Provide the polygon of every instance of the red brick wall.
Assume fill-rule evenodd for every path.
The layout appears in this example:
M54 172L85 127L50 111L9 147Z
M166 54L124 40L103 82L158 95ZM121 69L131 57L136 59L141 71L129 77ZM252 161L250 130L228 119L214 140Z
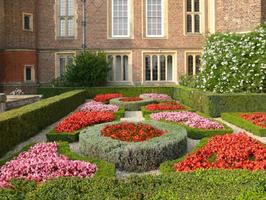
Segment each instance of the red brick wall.
M266 0L262 0L262 21L265 22L266 22Z
M5 35L4 30L5 32L4 25L4 21L5 23L4 16L4 0L0 0L0 50L3 49L4 49L5 43Z
M7 51L3 52L0 52L0 67L1 65L0 72L0 77L1 83L23 83L24 81L24 66L27 65L34 65L35 67L35 71L38 71L36 70L37 62L37 55L35 51L18 51L20 52L12 51Z

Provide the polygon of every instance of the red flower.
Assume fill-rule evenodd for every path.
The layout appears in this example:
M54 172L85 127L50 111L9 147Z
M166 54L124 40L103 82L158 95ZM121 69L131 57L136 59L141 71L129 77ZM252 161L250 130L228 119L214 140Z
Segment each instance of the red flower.
M121 98L120 101L125 102L130 102L141 101L144 99L137 97L129 97L125 98Z
M240 116L245 119L260 127L265 128L266 128L266 114L265 112L263 113L259 113L245 114L241 114Z
M108 94L100 94L95 96L94 100L98 102L106 102L112 99L116 98L123 97L123 95L119 93L110 93Z
M71 115L62 121L58 123L57 127L55 129L56 132L59 133L65 132L70 133L86 127L89 126L96 124L107 122L110 122L115 120L115 115L111 112L86 112L80 111L82 112L77 112Z
M200 168L207 169L211 168L232 169L262 170L266 170L266 149L264 145L242 133L240 134L229 134L221 136L216 136L209 140L209 142L202 148L198 150L194 153L189 155L182 161L175 164L176 171L194 171Z
M101 131L101 135L105 137L110 137L113 139L130 142L139 142L148 140L155 137L159 137L165 134L167 132L162 131L151 126L146 124L138 123L139 124L123 122L118 124L105 126Z
M146 106L146 109L150 111L160 111L164 110L162 111L173 110L186 110L186 108L182 105L176 102L161 102L163 103L155 104L151 104Z

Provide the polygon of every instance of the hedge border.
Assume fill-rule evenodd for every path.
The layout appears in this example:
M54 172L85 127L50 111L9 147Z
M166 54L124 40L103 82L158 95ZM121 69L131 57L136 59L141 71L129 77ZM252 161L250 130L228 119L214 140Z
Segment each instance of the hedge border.
M250 132L258 136L262 137L266 137L266 128L262 128L258 126L247 120L244 119L239 115L244 114L253 114L251 113L222 113L222 119L233 124Z
M80 150L82 154L99 158L114 163L119 170L131 172L140 172L152 170L157 169L161 163L168 159L172 159L184 154L187 148L187 135L186 130L181 127L159 122L146 121L144 124L149 124L156 128L169 131L168 133L162 136L153 138L147 141L134 143L126 142L118 140L113 139L108 137L102 137L100 130L107 125L118 124L121 122L115 122L97 125L89 128L81 132L80 137Z
M125 109L127 111L136 111L141 110L141 107L152 103L155 103L155 101L151 99L145 99L138 101L130 102L126 102L120 101L121 98L110 99L110 104L116 105L120 107L121 108Z
M79 130L69 133L64 132L60 133L57 133L54 128L49 132L46 135L47 140L50 141L65 141L71 143L80 141L79 140L79 136L80 132L89 127L90 126L83 128ZM124 116L125 112L125 110L120 108L118 112L114 112L114 114L116 117L116 121L118 121Z
M20 108L5 112L0 114L0 138L4 138L0 140L0 156L4 155L4 154L10 150L16 145L22 142L35 135L44 128L53 123L57 121L69 113L73 111L77 107L85 101L85 94L84 90L76 90L46 99L37 102Z
M209 119L218 123L224 126L224 129L213 129L209 130L196 128L192 128L181 123L177 122L173 122L164 120L159 120L162 122L177 125L182 127L186 129L187 131L188 137L192 139L199 140L206 137L211 137L211 136L228 134L229 133L233 133L233 130L225 124L221 122L211 118L208 116L202 113L196 113L199 114L199 115ZM146 115L145 119L148 120L157 121L150 118L150 115ZM180 110L179 112L181 112Z

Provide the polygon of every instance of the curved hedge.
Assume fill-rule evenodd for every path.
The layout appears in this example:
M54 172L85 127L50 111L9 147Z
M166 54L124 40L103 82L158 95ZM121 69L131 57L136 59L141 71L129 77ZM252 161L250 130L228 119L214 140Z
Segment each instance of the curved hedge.
M140 101L132 102L124 102L120 101L120 98L116 98L111 100L110 99L110 104L116 105L120 107L121 108L123 108L127 111L136 111L141 110L141 107L152 103L153 103L157 102L151 99L144 99Z
M105 125L116 124L118 123L108 123L94 126L87 129L80 133L80 151L85 155L96 157L114 163L119 170L122 170L134 172L139 172L157 169L161 163L167 160L175 159L179 157L185 153L187 148L187 135L186 130L178 126L172 126L174 125L158 122L145 122L145 124L149 124L158 129L163 130L167 130L168 133L160 137L156 137L144 142L132 143L116 140L106 137L101 137L101 130Z

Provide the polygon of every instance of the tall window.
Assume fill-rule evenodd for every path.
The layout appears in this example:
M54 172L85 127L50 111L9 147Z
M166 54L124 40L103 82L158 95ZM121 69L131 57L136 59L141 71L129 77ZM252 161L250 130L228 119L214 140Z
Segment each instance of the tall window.
M109 60L111 70L109 72L108 77L108 81L129 81L129 56L127 55L108 55L108 62Z
M58 0L59 2L59 11L58 9L59 14L58 19L59 17L59 31L58 35L61 37L74 37L75 32L74 31L74 0Z
M56 77L60 77L61 76L66 72L67 68L67 66L73 63L74 54L70 53L63 53L61 54L57 54L57 58L56 73Z
M148 81L172 81L173 79L173 56L171 55L145 55L144 61L145 67L145 80Z
M34 66L30 65L26 65L25 67L24 65L24 81L27 82L33 82L35 81Z
M129 37L129 14L129 1L131 0L112 0L112 37Z
M163 15L164 15L163 10L163 0L146 0L146 35L149 37L161 37L164 35L164 31L163 20L164 22Z
M186 32L189 33L200 33L201 31L201 0L186 0Z
M33 14L25 13L23 13L23 30L26 31L33 31Z
M191 76L194 75L199 74L201 70L201 56L200 54L196 54L190 53L192 54L187 54L187 74Z

